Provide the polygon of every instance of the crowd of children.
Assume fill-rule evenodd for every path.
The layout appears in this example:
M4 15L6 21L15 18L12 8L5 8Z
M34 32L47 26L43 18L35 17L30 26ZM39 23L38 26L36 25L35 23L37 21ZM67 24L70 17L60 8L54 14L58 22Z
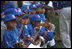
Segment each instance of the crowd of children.
M14 8L16 7L11 8L7 8L4 12L5 17L4 17L3 21L4 19L4 24L5 24L7 28L4 32L3 36L2 47L5 48L47 48L47 44L48 45L51 47L55 47L55 41L54 37L55 27L52 23L47 21L45 15L44 16L45 10L44 6L46 6L42 3L40 2L36 2L34 3L29 6L23 6L19 8ZM32 47L35 46L37 47Z

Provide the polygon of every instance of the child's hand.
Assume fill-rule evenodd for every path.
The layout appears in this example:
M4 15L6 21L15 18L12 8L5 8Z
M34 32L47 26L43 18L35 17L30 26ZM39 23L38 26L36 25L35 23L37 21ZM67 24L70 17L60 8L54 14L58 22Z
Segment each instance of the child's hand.
M24 42L21 38L19 42L22 44L24 43Z

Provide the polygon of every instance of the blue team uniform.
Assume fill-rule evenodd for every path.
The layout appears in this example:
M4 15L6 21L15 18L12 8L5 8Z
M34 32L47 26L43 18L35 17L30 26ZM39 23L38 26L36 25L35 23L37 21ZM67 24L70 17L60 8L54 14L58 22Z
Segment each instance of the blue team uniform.
M6 48L10 48L15 44L13 43L17 43L19 40L18 33L19 35L17 28L16 27L14 28L10 31L9 30L5 30L3 36L3 47ZM4 19L5 22L13 20L16 20L16 17L12 14L8 14L10 15L6 15Z
M30 17L31 22L32 21L39 21L44 20L43 17L40 16L42 15L36 14L32 15ZM53 33L54 32L46 32L46 41L51 40L52 40L54 36ZM39 32L39 36L43 36L44 31L46 31L46 28L42 26L39 31L38 34Z
M4 48L10 48L16 43L19 41L18 32L19 31L15 28L11 31L7 31L9 30L4 31L3 40L3 44Z
M21 37L22 39L28 36L33 37L33 29L31 24L27 24L23 26ZM30 43L29 39L27 39L23 41L27 44L25 45L30 45L31 41ZM23 17L22 15L22 18L26 18L25 14Z

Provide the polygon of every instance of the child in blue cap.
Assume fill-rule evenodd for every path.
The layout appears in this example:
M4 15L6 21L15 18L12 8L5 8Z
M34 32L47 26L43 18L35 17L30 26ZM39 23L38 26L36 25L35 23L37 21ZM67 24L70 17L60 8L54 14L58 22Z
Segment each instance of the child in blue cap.
M40 37L41 36L45 39L45 43L47 43L49 40L49 45L52 46L56 45L55 44L53 32L52 32L46 28L47 27L41 26L39 25L41 21L42 20L44 19L40 16L42 15L31 15L31 18L30 18L33 25L33 28L38 28L39 29L38 33ZM50 42L54 41L53 42L53 43Z
M19 39L18 35L19 35L18 31L16 27L16 19L15 15L11 14L7 15L6 15L4 19L5 23L6 27L7 25L7 30L4 31L3 40L3 47L6 48L15 48L14 45L15 44L19 42L19 41L23 42Z
M21 16L25 13L22 12L20 8L7 8L9 9L5 10L5 15L10 14L14 14L16 16L17 26L16 26L18 30L19 30L21 26L20 22L21 24L20 20L21 22Z
M44 16L45 10L44 6L40 3L41 4L36 4L37 8L36 10L36 14L40 14L43 19L44 17L44 20L41 20L41 24L42 22L43 24L46 19L45 14Z
M16 21L15 21L16 17L13 15L10 14L10 15L5 16L5 23L7 27L7 30L4 32L4 35L3 35L4 46L5 48L9 48L13 46L13 42L15 43L15 42L18 42L18 38L17 35L18 35L18 33L17 30L15 30L16 32L15 33L13 31L11 32L11 30L13 30L14 27L16 26ZM15 41L12 42L11 41L12 38L11 37L12 34L16 36L12 36L12 37L14 37ZM12 32L13 32L13 33ZM10 35L11 34L11 35ZM15 38L16 37L16 38Z
M37 6L34 4L33 4L29 6L32 11L31 10L30 14L36 14L36 12Z
M34 35L32 26L29 21L29 15L24 15L23 14L22 19L21 21L23 26L22 29L23 27L22 32L20 37L23 39L26 38L28 39L26 39L24 41L28 47L30 45L32 40L33 40L33 37ZM28 37L29 38L27 38L27 37Z
M31 6L23 6L21 7L22 11L26 14L36 14L36 10L37 6L34 4L29 5Z
M21 9L23 13L28 14L30 14L28 13L32 11L29 6L22 6Z

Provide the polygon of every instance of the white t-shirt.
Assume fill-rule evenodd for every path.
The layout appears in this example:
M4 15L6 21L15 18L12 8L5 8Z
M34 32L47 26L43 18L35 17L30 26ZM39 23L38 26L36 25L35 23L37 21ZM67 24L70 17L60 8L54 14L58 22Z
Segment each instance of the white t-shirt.
M31 43L28 48L42 48L38 45L34 45Z

